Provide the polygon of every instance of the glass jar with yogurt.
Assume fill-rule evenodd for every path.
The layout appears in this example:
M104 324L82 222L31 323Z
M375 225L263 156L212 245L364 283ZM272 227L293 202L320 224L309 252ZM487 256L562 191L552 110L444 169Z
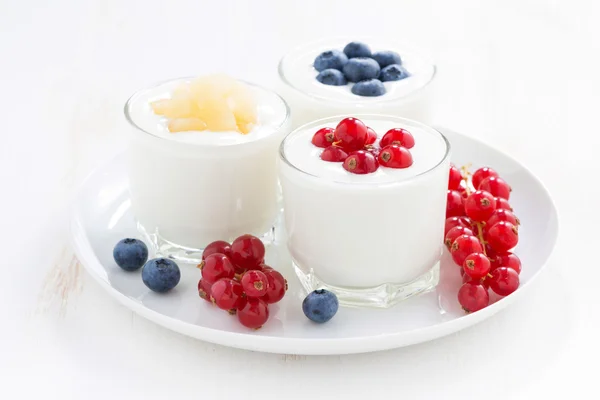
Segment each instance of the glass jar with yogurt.
M305 44L292 50L281 59L278 67L279 77L279 92L292 109L292 124L293 128L317 119L344 114L374 113L405 117L426 123L431 123L430 106L433 94L433 83L437 68L430 59L420 51L407 44L398 43L391 40L370 39L366 38L360 41L369 45L373 52L382 51L394 51L400 55L403 67L411 76L401 80L384 82L385 94L374 97L361 96L351 93L352 83L340 86L326 85L316 80L318 72L313 65L316 57L324 51L335 50L341 51L351 40L347 38L331 38Z
M278 146L285 134L289 132L289 109L284 100L274 92L250 83L244 83L256 105L256 123L246 135L236 131L191 130L176 132L169 131L167 119L153 111L152 104L157 101L170 98L172 93L184 84L192 82L194 78L183 78L168 81L137 92L126 102L125 115L131 127L127 152L131 205L140 230L157 253L184 261L197 262L200 258L203 247L214 240L231 240L239 235L248 233L263 237L271 233L280 208L278 204L279 190L276 166Z
M379 167L374 173L361 175L353 174L342 168L342 163L329 162L319 159L322 149L313 145L311 139L316 131L324 127L334 127L346 116L339 116L318 120L297 128L285 138L280 147L279 173L283 191L285 224L288 236L288 246L296 272L306 291L326 288L336 293L342 305L389 307L406 298L433 289L439 281L439 264L442 251L443 233L450 153L450 145L444 136L436 130L416 121L387 115L346 115L358 118L378 134L377 144L385 132L392 128L403 128L412 133L416 143L410 150L414 162L409 168L399 169Z

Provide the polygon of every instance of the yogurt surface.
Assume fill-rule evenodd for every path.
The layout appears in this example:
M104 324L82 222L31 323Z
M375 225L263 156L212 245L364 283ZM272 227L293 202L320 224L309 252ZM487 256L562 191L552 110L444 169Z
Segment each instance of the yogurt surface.
M329 162L321 160L320 155L323 149L315 146L310 142L316 130L326 127L335 128L335 124L325 123L295 132L286 138L283 145L283 153L287 161L300 170L311 175L335 182L348 183L390 183L405 180L421 174L437 166L445 157L447 150L447 145L442 135L436 131L423 127L402 125L395 121L388 121L376 119L361 119L365 124L375 130L378 136L375 145L390 128L405 128L413 135L416 144L410 149L413 159L413 165L404 169L397 169L380 166L374 173L360 175L351 173L345 170L340 162Z
M179 142L202 145L209 145L224 146L244 143L262 139L276 131L283 125L288 114L287 106L281 98L274 93L253 85L248 85L252 92L257 106L258 123L247 135L236 131L222 131L216 132L208 130L200 131L170 132L168 128L168 118L155 114L151 106L152 102L163 99L168 99L173 90L183 83L192 81L185 78L165 82L138 93L131 98L126 107L126 113L133 124L149 134L162 138Z
M309 44L294 50L283 58L279 67L281 77L291 86L307 94L323 99L339 102L359 102L368 104L388 101L402 98L425 86L433 79L436 70L434 65L425 57L413 50L398 45L381 43L371 40L361 40L369 45L373 53L380 51L389 50L398 52L402 60L402 64L412 76L399 81L383 82L387 93L376 97L368 97L355 95L351 91L352 83L342 86L334 86L322 84L315 79L319 72L313 67L314 59L322 52L334 49L342 50L350 40L346 39L337 39Z

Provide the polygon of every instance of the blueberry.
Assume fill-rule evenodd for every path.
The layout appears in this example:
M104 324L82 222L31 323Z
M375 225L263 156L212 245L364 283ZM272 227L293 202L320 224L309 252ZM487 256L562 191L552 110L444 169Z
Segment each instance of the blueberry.
M113 250L113 257L118 266L127 271L133 271L142 267L148 258L148 248L143 242L137 239L130 238L126 238L119 241L115 246Z
M365 57L371 57L371 51L368 45L360 42L350 42L345 46L343 51L348 58Z
M324 289L320 289L312 292L303 300L302 307L303 311L307 318L318 323L323 323L329 321L337 312L339 305L337 297L334 293Z
M410 75L406 69L400 65L396 64L392 64L382 69L380 73L379 78L382 82L391 81L396 81L404 79L410 76Z
M320 82L326 85L339 86L346 85L347 83L346 79L342 72L336 69L330 69L326 69L322 71L317 75L316 79Z
M376 79L369 79L358 82L352 86L351 92L356 95L369 97L373 97L380 96L386 93L385 87L380 80Z
M148 261L144 266L142 270L142 280L147 287L156 292L166 292L174 288L180 282L181 274L178 265L172 260L164 258L157 258Z
M376 78L379 76L380 68L376 61L370 58L354 58L350 59L343 69L344 74L347 80L352 82L356 82L367 79Z
M341 71L344 66L348 61L347 56L342 52L338 50L329 50L331 51L326 51L320 54L315 58L313 66L318 72L322 71L326 69L336 69Z
M398 65L402 64L401 56L397 53L392 51L381 51L373 54L372 58L377 61L381 68L385 68L387 66L393 64L398 64Z

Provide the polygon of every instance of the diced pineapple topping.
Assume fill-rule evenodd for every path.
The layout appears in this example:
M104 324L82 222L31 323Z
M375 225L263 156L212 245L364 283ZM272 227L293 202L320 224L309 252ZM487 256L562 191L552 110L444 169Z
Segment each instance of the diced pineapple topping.
M249 88L244 84L223 74L216 74L197 78L191 82L182 85L174 90L170 98L156 101L151 104L154 113L169 118L168 128L170 132L211 130L212 131L237 131L243 134L249 133L257 122L257 113L255 101Z
M170 132L193 131L201 131L207 129L207 124L202 120L198 118L175 118L170 120L168 124L168 128Z

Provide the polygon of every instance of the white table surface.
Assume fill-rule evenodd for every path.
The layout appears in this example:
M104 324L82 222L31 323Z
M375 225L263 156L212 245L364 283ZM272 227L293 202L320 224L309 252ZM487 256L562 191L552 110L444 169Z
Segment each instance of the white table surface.
M2 117L0 221L1 264L0 397L10 399L35 397L49 399L155 398L316 398L329 396L421 399L485 398L492 399L527 399L552 397L593 398L597 395L597 366L585 366L599 354L599 261L594 252L599 242L598 116L600 108L600 6L594 1L540 0L468 1L427 0L381 1L133 1L5 1L0 2L0 113ZM435 105L437 122L455 130L481 138L516 157L541 178L555 198L561 218L561 231L556 251L528 297L480 325L436 341L388 352L338 357L306 357L260 354L221 347L178 335L142 319L110 298L72 259L66 228L69 196L90 169L123 147L124 119L121 112L124 101L135 89L160 79L220 70L269 85L275 81L276 63L286 49L305 40L337 34L399 35L431 50L439 63L439 93Z

